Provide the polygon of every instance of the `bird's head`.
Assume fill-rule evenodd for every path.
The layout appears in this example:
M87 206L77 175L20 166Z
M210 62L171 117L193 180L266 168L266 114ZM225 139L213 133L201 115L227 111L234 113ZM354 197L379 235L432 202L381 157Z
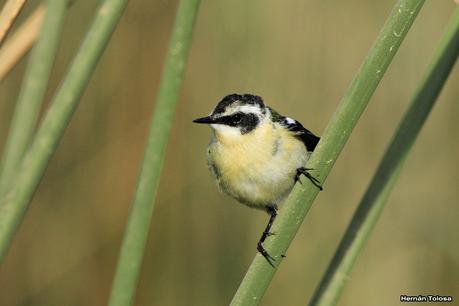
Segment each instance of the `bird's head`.
M224 97L217 105L209 116L192 120L196 123L209 124L219 136L232 136L237 137L251 132L257 128L267 117L267 109L261 97L249 94L231 94Z

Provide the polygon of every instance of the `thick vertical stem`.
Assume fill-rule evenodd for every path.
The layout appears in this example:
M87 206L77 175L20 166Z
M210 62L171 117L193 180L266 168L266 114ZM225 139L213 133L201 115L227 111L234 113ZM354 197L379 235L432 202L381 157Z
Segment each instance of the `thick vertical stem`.
M167 56L156 101L156 105L151 124L140 175L138 179L137 187L122 245L109 302L109 306L124 306L131 305L134 296L136 283L139 273L153 209L163 161L168 138L170 133L173 116L179 93L187 57L191 42L193 28L200 1L196 0L181 0L178 9Z

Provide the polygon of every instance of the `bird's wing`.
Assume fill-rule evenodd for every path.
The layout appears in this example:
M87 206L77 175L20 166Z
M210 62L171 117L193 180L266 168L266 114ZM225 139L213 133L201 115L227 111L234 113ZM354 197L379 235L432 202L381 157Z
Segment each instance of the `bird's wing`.
M312 152L315 148L320 139L320 138L307 129L303 127L301 123L294 119L287 117L281 115L271 108L270 109L273 121L279 123L290 131L293 132L296 137L303 142L307 150L308 151Z

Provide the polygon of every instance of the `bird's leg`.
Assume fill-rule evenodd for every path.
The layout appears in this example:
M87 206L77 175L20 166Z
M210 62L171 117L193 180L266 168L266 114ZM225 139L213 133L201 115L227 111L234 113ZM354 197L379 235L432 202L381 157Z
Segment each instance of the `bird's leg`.
M312 182L312 184L321 190L323 190L323 188L320 184L320 181L316 178L311 175L308 171L311 170L315 170L311 168L300 167L302 168L298 168L296 174L295 178L295 182L299 181L301 184L301 180L299 179L302 173L303 174Z
M262 234L262 235L257 245L257 249L261 254L268 262L272 267L274 267L273 263L275 260L265 249L263 245L264 242L268 236L273 235L273 234L270 230L275 219L277 215L277 205L274 204L273 206L269 206L266 210L270 215L270 218L266 227Z

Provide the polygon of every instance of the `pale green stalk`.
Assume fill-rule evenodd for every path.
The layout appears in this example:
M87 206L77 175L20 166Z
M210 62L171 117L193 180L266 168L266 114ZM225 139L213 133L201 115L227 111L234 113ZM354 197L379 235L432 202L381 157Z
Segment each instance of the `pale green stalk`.
M326 306L335 305L350 274L357 257L362 251L379 217L400 173L405 160L409 153L439 94L459 54L459 7L454 13L429 66L417 89L409 107L398 128L368 188L359 205L323 278L310 303L311 306Z
M49 109L44 118L30 147L27 151L17 171L17 175L13 178L9 189L0 200L0 262L2 261L11 242L12 238L24 215L49 161L57 147L60 140L72 116L96 66L127 3L127 0L104 0L101 5L87 34Z
M306 167L315 169L310 172L322 182L324 182L376 88L416 17L425 0L399 0L396 4L354 79L345 94L322 136L321 140ZM282 259L281 255L286 253L289 246L319 191L310 181L302 177L303 184L296 184L289 197L283 205L278 218L274 224L272 230L275 234L268 238L265 245L268 252L276 258L276 267L272 268L261 255L257 254L236 293L230 305L258 305L269 285Z
M134 199L131 209L127 226L125 232L109 302L109 306L127 306L132 304L135 292L135 288L139 273L153 209L167 142L170 132L175 108L179 94L187 57L191 42L193 28L200 1L196 0L180 0L168 52L157 97L145 153Z
M20 93L16 106L6 143L2 160L0 167L0 198L5 191L9 182L14 175L28 145L30 145L36 121L46 90L49 78L57 51L65 17L70 0L48 0L44 23L41 28L39 38L32 50Z

